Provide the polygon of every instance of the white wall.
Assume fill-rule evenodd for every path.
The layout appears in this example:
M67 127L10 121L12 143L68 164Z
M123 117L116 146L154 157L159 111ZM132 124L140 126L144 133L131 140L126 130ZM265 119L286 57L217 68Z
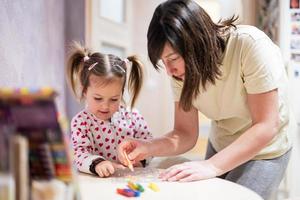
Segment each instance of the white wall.
M142 57L146 67L147 73L145 84L141 94L141 97L138 102L138 107L140 111L144 114L154 135L160 135L164 134L168 131L170 131L173 125L173 119L174 111L170 85L169 80L164 70L159 73L155 71L151 63L149 62L147 52L147 29L155 9L158 4L162 2L161 0L133 0L133 6L132 35L132 52L135 52Z
M58 108L61 114L65 115L65 98L64 89L65 85L64 78L64 59L65 55L64 40L64 1L47 0L47 1L34 0L30 1L24 0L16 1L1 1L0 4L0 87L20 87L37 88L47 86L53 87L59 94L57 101Z

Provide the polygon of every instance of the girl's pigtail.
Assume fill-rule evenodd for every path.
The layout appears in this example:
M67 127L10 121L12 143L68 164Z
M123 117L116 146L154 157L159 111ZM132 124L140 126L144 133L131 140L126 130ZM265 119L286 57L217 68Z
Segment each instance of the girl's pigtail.
M136 56L130 56L127 58L132 64L132 65L129 77L128 84L128 88L131 94L132 94L131 103L131 108L133 108L141 89L143 81L143 69L142 71L143 65Z
M78 84L81 84L81 73L84 66L84 59L89 53L81 44L77 42L73 42L70 47L70 50L67 62L67 66L66 71L68 81L73 92L76 97L78 97ZM82 93L80 96L82 97Z

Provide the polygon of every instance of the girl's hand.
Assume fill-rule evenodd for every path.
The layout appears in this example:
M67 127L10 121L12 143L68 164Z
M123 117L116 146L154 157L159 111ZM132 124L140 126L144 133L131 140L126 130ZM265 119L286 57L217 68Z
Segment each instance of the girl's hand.
M125 140L118 145L117 152L119 161L123 164L127 166L128 164L125 158L124 153L125 152L127 153L128 157L134 166L135 165L140 162L139 161L144 159L150 156L150 151L149 149L150 143L149 141L145 141L132 139L128 139L126 140Z
M217 168L211 163L210 164L209 160L204 160L206 161L196 161L186 162L181 164L175 165L167 169L159 175L159 179L160 178L165 181L177 181L184 182L195 181L205 179L213 178L222 174L221 170Z
M105 160L106 161L103 161L96 165L95 170L97 174L101 177L107 177L113 174L114 174L115 170L118 169L125 169L125 167L123 165L109 161Z

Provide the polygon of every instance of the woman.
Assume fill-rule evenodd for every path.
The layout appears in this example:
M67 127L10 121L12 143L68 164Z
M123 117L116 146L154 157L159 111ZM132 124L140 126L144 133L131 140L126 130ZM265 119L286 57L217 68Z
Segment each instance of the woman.
M211 178L218 176L245 186L253 190L266 199L276 190L284 174L290 155L291 143L289 135L292 130L288 105L287 80L279 48L262 32L253 26L237 26L233 24L237 19L233 17L218 24L213 23L209 16L198 4L191 0L169 0L159 5L154 12L148 31L148 54L153 66L157 69L164 65L168 73L172 78L172 89L174 94L175 114L174 129L162 137L147 142L135 140L127 140L120 144L118 148L120 162L126 163L122 153L125 149L129 154L129 158L134 162L152 156L169 156L183 153L191 149L196 143L199 129L198 124L198 110L212 120L210 136L205 160L188 162L173 166L161 174L161 179L169 181L192 181Z

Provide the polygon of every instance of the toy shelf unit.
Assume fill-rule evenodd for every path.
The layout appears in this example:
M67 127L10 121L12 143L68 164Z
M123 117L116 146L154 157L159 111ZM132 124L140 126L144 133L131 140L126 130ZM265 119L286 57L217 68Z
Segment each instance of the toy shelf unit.
M18 200L39 199L63 199L78 199L74 187L74 175L72 167L67 139L58 121L56 107L54 101L56 95L55 91L49 88L45 88L34 90L24 88L18 89L0 88L0 177L1 180L8 180L3 182L0 191L0 199L14 199ZM51 192L52 197L49 197L49 189Z

